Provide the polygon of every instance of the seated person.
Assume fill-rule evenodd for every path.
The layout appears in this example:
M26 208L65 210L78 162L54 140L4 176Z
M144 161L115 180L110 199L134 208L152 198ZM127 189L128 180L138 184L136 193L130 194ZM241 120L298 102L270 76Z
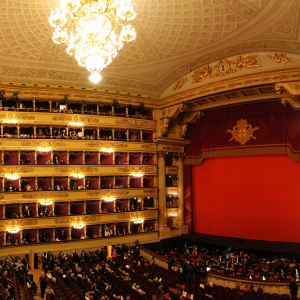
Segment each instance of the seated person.
M14 189L11 184L5 189L9 192L13 192L14 190Z
M25 190L28 191L32 191L32 190L31 186L28 182L25 187Z
M73 190L77 190L77 183L75 181L72 187Z

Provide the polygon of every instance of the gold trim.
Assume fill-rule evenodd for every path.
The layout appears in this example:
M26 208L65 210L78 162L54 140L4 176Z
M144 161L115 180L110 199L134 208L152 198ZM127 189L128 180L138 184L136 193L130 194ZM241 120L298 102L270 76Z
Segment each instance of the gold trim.
M63 173L72 172L77 172L75 173L82 172L89 172L87 173L94 172L98 172L98 168L94 167L82 167L76 166L78 167L58 167L54 169L56 170L54 171Z
M115 124L120 125L136 127L136 126L141 127L146 127L155 128L155 121L136 120L115 120Z
M29 173L34 171L34 168L32 167L0 167L0 173Z
M64 121L62 122L69 121L75 122L92 123L98 123L99 119L96 117L92 117L74 116L63 115L59 115L57 116L53 116L52 119L54 121Z
M10 113L0 113L0 119L15 119L20 121L23 120L35 120L35 116L27 114L28 113L20 113L22 114L16 113L18 114Z
M132 167L128 166L124 166L126 167L122 167L118 168L118 171L121 172L153 172L156 170L152 167L144 166L134 166Z
M101 217L99 216L86 216L82 217L75 217L57 218L55 219L55 223L62 224L73 223L90 222L97 222L101 220Z
M117 190L112 191L108 191L104 190L106 191L89 192L88 191L87 195L92 196L98 197L101 196L110 196L121 195L125 195L129 194L129 191L115 191Z
M37 193L33 192L33 194L28 194L22 195L22 198L27 199L45 199L50 198L48 199L57 198L65 198L69 196L68 193L58 192L39 192Z
M118 219L122 219L137 218L146 217L144 218L151 217L155 217L157 215L157 211L155 210L156 211L152 210L154 211L135 212L131 213L126 213L118 214Z
M0 221L0 227L4 227L19 226L25 226L36 225L38 224L38 220L22 220L18 219L20 220L12 220L4 221Z
M183 78L183 79L178 80L176 84L175 85L172 90L174 91L180 89L181 89L181 88L185 83L187 80L187 78Z
M125 143L121 143L107 142L88 142L90 143L86 143L86 146L90 147L103 148L126 148L129 146Z
M58 141L23 141L22 143L21 141L21 146L33 146L50 147L56 147L65 146L67 145L66 142Z
M284 62L285 64L288 63L293 63L292 58L288 58L287 59L286 54L279 54L275 53L270 56L269 54L267 57L272 60L272 58L275 62L279 63Z

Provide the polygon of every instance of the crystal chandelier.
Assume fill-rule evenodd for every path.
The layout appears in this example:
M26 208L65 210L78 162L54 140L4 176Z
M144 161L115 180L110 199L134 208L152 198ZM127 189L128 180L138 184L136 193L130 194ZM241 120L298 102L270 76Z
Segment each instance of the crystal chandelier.
M95 83L102 79L100 73L103 68L110 64L112 60L123 46L123 42L129 42L134 40L136 36L135 30L129 25L123 25L128 21L134 19L136 15L133 8L130 0L60 0L60 7L54 11L51 11L51 15L49 19L50 24L55 28L52 39L56 44L68 44L67 49L67 53L75 56L79 65L86 67L87 70L91 72L89 79Z

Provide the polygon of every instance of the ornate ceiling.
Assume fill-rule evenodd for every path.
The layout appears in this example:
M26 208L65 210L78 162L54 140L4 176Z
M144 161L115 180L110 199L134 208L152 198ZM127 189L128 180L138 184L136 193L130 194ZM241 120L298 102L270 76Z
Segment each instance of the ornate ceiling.
M73 86L92 87L103 89L129 92L159 97L168 86L189 72L219 59L250 52L274 51L298 54L300 49L298 38L300 0L135 0L136 18L133 22L137 32L137 37L135 41L125 45L111 65L102 72L103 78L99 84L95 85L88 80L89 72L78 65L74 58L69 56L65 50L66 46L53 44L52 39L52 28L48 22L50 11L59 5L59 0L0 0L0 30L1 34L0 45L0 81L53 84Z

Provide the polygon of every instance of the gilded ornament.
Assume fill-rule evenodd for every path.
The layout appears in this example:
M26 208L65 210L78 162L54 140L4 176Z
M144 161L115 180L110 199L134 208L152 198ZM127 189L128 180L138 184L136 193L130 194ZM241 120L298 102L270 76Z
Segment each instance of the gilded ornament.
M67 142L57 141L22 141L21 144L23 146L33 146L50 147L59 147L68 145L65 143Z
M152 167L144 166L124 166L126 167L122 167L118 168L118 171L121 172L147 172L145 173L149 172L153 172L156 170Z
M27 114L21 113L1 113L0 115L0 119L14 119L19 121L26 120L34 120L35 118L35 116Z
M180 124L179 129L179 131L180 137L185 138L185 136L186 136L189 124Z
M143 218L156 217L157 215L157 211L151 210L147 211L139 212L134 212L124 213L118 214L118 219L122 219Z
M38 221L37 220L33 220L25 219L27 220L21 219L17 219L19 220L0 221L1 228L2 227L7 227L20 226L24 226L37 225Z
M205 67L203 67L194 72L193 76L193 80L192 84L201 82L207 78L211 78L212 79L217 77L221 77L232 73L237 73L238 69L242 70L244 68L250 68L255 69L262 66L257 63L261 60L257 59L257 55L245 55L243 56L238 56L237 58L232 61L226 60L228 59L223 59L212 68L208 65ZM233 69L231 66L232 64L234 67Z
M171 119L167 118L162 119L160 120L161 130L161 134L163 135L167 134L169 124L170 124Z
M119 119L121 120L115 120L115 124L127 126L145 127L149 127L153 128L155 127L155 123L154 121L136 120L130 120L124 119L126 120Z
M232 134L232 138L229 141L229 142L233 140L234 139L242 145L245 145L246 141L247 142L252 138L256 140L257 137L254 137L253 135L254 131L258 130L260 128L256 127L253 128L251 124L248 124L248 121L245 119L239 119L241 120L237 121L237 125L234 126L232 130L229 129L226 131Z
M187 80L187 78L183 78L185 79L181 79L178 81L177 82L173 88L172 90L174 90L174 91L179 89L184 85Z
M177 167L173 167L167 166L166 169L166 174L177 174L178 172L178 168Z
M34 171L34 168L32 167L1 167L0 169L0 173L29 173Z
M61 115L57 115L59 116L54 116L53 115L52 120L57 121L67 121L89 123L96 123L98 122L98 118L96 117L87 117L79 116Z
M161 111L161 115L162 117L171 118L176 118L179 114L183 112L187 109L187 105L182 103L180 104L174 105L169 107L162 110Z
M288 58L287 59L286 54L275 54L277 53L273 54L270 56L269 54L268 57L269 59L273 59L275 62L279 63L284 62L285 64L288 63L293 63L292 58Z
M94 167L81 167L77 166L75 167L58 167L54 169L56 170L54 171L63 173L70 172L80 173L83 172L98 172L98 168Z
M68 193L58 192L40 192L36 193L34 192L31 194L26 194L22 195L22 198L27 199L48 199L61 198L65 198L69 196Z
M155 145L143 144L142 143L141 148L149 150L155 150Z
M172 152L183 151L183 148L170 146L163 146L163 148L161 149Z
M125 143L121 143L107 142L90 142L85 145L89 147L102 148L126 148L129 146Z
M101 191L100 189L100 191L92 192L88 192L87 195L92 196L98 197L99 196L105 196L109 197L110 196L125 195L129 194L129 191L121 191L123 190L118 191L116 190L112 191L108 190L109 191L105 190Z
M281 101L282 105L286 107L287 105L288 104L294 108L296 110L300 110L300 100L298 98L286 97L284 98L282 98Z
M101 220L101 216L83 216L81 217L75 217L57 218L55 219L55 223L62 224L76 223L89 222L97 222Z
M152 189L150 190L143 190L143 194L156 194L157 190L156 192L156 189Z
M288 82L278 83L275 85L275 89L278 94L281 94L282 92L282 90L284 90L293 98L297 99L300 94L300 81L296 81L292 82Z

